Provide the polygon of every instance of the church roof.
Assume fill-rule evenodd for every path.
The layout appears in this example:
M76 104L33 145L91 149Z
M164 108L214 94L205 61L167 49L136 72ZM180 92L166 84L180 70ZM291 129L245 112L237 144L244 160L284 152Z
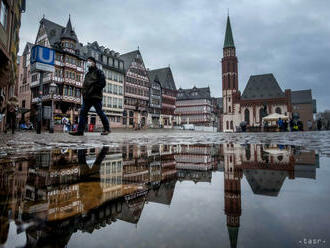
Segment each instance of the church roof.
M244 169L244 174L254 194L257 194L271 196L278 196L284 181L288 175L288 172L286 171L264 170L260 170L249 169L245 170Z
M227 226L230 242L231 248L235 248L237 247L237 243L238 235L239 227L237 227Z
M281 98L285 97L285 95L274 76L271 72L270 74L254 75L250 76L249 80L245 88L241 98L244 99L264 99Z
M136 51L133 51L120 55L120 57L124 62L124 68L126 72L130 66L135 59L140 57L141 59L141 54L139 50L134 50Z
M228 15L227 20L226 30L224 44L223 48L233 48L235 47L234 42L231 26L230 21L230 19Z
M181 88L178 90L177 101L182 100L189 100L206 99L210 99L211 97L210 93L210 89L209 87L201 88L194 87L191 89L181 89Z
M169 66L165 68L162 68L148 71L148 73L150 81L154 81L157 76L158 78L162 88L173 90L175 91L176 89L176 87L172 72Z
M292 91L291 94L291 100L293 104L312 104L313 100L312 97L312 90L310 89L308 90L304 90Z

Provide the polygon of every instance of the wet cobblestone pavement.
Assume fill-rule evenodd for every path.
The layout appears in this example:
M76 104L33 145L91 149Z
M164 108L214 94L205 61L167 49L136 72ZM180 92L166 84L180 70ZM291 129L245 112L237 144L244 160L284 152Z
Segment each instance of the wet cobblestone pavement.
M313 149L326 156L330 156L330 131L310 132L296 132L274 133L216 133L198 132L175 130L171 130L165 131L161 130L141 131L121 130L115 131L108 136L102 136L98 133L88 133L83 136L74 137L66 133L60 133L50 134L48 133L36 134L32 132L19 132L13 135L9 134L0 134L0 152L4 152L8 151L17 152L40 149L67 147L77 148L82 147L97 147L105 145L109 145L114 146L125 143L144 144L215 144L229 143L244 144L267 144L272 143L277 144L294 145L303 147L307 149Z
M0 248L25 247L78 247L181 247L266 247L270 248L287 247L329 247L330 237L330 157L330 132L276 133L256 133L228 134L154 130L145 132L117 131L108 136L92 133L82 137L73 137L63 133L47 134L23 133L0 135Z

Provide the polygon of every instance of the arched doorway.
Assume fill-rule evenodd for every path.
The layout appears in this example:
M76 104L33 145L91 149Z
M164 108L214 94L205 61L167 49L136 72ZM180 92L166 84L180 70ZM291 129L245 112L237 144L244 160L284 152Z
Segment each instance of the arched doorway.
M277 114L281 114L281 108L279 107L278 106L275 110L275 111Z
M244 114L245 118L244 119L248 126L250 123L250 113L248 109L249 108L246 108Z

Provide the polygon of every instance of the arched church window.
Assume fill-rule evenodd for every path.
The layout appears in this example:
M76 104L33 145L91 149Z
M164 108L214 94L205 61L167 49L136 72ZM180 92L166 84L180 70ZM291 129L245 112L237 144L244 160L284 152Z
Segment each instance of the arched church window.
M230 76L228 74L227 78L228 82L228 89L232 88L231 87Z
M226 129L229 129L229 122L227 120L226 125Z
M259 119L260 125L262 123L263 113L264 115L264 110L265 109L261 108L259 110Z
M230 124L230 129L234 130L232 129L234 129L233 126L233 121L231 121Z
M275 110L275 111L277 114L281 114L281 108L279 107L278 106Z
M231 113L231 106L229 106L229 113Z
M244 119L247 124L249 125L250 123L250 113L248 109L249 108L246 108L244 113L245 117Z

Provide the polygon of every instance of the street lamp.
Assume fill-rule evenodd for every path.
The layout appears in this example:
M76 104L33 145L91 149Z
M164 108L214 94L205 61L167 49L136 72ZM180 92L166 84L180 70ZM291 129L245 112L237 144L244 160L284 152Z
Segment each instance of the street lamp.
M50 124L49 133L54 133L54 119L53 115L54 111L54 94L55 94L57 89L57 85L53 82L49 85L49 90L51 98L51 107Z

